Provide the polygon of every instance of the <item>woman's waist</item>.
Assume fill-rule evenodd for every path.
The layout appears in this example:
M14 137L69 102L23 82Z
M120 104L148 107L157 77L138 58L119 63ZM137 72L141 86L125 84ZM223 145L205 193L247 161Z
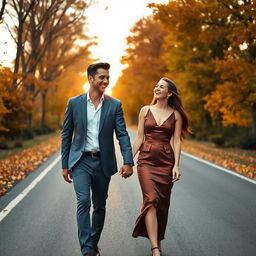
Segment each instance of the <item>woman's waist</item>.
M159 141L149 140L145 140L142 144L139 150L142 152L146 153L150 153L154 154L158 152L164 152L168 154L173 153L173 150L171 146L170 141Z
M151 139L145 139L142 144L145 144L143 143L147 144L162 145L170 145L170 141L169 137L168 139L153 139L149 138Z

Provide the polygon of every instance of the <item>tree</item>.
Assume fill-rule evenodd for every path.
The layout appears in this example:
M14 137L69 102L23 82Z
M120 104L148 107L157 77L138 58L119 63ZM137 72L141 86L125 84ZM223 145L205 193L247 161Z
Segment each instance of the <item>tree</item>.
M29 108L30 101L26 99L25 95L26 93L22 87L19 88L13 92L12 88L13 72L8 68L4 67L0 67L0 129L6 137L14 138L18 137L21 133L21 131L24 127L24 120L27 106Z
M55 82L57 86L49 88L47 100L47 113L50 113L57 118L57 124L61 126L61 121L63 117L65 110L68 98L84 93L83 86L87 81L85 76L84 71L89 64L89 60L81 58L75 62L70 65L62 74L61 76L57 78Z
M8 84L12 77L12 74L9 68L2 68L4 67L0 66L0 131L8 131L8 128L4 126L3 121L4 123L4 115L9 112L9 111L4 104L4 97L6 97L8 93Z
M127 66L122 72L121 76L118 80L117 84L113 89L113 95L121 99L124 107L124 109L129 121L133 124L137 122L138 114L141 107L150 103L153 97L153 88L166 71L166 67L161 58L163 38L165 33L161 28L159 24L154 21L152 17L146 17L148 18L143 18L137 22L131 30L132 35L127 38L127 46L126 55L122 57L122 63Z
M206 103L205 108L210 112L213 117L220 114L222 116L223 124L227 126L230 125L251 126L251 131L252 135L256 135L256 51L256 26L255 22L256 18L256 5L255 1L234 1L228 2L223 0L218 2L222 9L220 16L228 15L229 19L229 32L227 36L230 42L230 46L225 52L225 57L221 60L216 60L216 71L221 73L221 79L213 92L205 97Z
M45 102L45 91L46 85L52 85L54 79L58 77L56 74L60 75L60 70L64 70L67 66L67 56L61 56L56 58L51 67L48 66L46 71L47 62L50 55L52 60L56 52L54 48L56 46L64 48L58 49L59 53L62 49L62 55L65 55L67 49L65 45L67 41L70 43L69 48L69 53L73 50L73 58L69 59L69 62L75 61L75 56L81 56L82 52L87 54L82 56L88 57L88 42L84 43L85 46L78 51L74 51L75 47L75 42L79 39L84 40L83 32L81 28L82 24L86 24L86 18L84 14L85 10L89 7L91 1L74 0L34 1L12 0L13 12L9 12L10 16L15 17L15 13L19 19L15 25L15 33L12 35L17 45L17 53L15 61L13 87L14 91L20 85L26 90L31 101L30 108L27 109L27 123L31 128L32 124L33 107L39 93L43 91L43 102ZM68 34L64 33L70 33L70 39L68 40ZM44 120L44 109L42 120ZM62 63L59 62L62 57ZM54 69L55 75L52 75Z
M84 35L84 31L85 19L75 21L75 25L71 22L68 26L64 26L58 33L58 37L54 37L49 43L46 49L45 54L38 66L39 74L39 78L40 82L37 84L37 88L40 92L42 97L42 111L41 126L45 126L46 106L46 97L48 92L51 87L56 87L58 79L69 66L73 65L82 58L85 64L89 59L89 48L93 43L88 36ZM51 27L45 29L42 36L46 39ZM68 17L59 23L62 25L62 22L66 23L66 21L71 19ZM76 43L78 41L83 43L83 45L79 45Z
M4 12L6 4L6 0L2 0L2 5L0 11L0 21L1 23L2 19Z
M216 1L208 1L184 0L186 1L177 0L172 1L165 5L161 5L151 4L150 6L153 10L155 19L160 21L167 31L167 35L165 39L163 58L167 65L168 71L167 75L173 78L177 85L183 100L185 108L188 112L189 117L191 121L192 129L198 138L206 138L209 132L216 123L217 129L221 129L219 122L212 122L211 117L204 107L204 97L213 91L219 79L219 73L215 73L215 64L214 60L223 58L225 49L230 45L226 38L227 30L225 23L225 19L219 19L218 14L219 8L216 4ZM216 27L212 28L209 24L215 24Z
M246 0L244 1L209 0L205 1L187 0L176 0L171 1L167 4L151 4L150 7L153 8L155 19L159 20L166 29L168 34L165 39L165 52L163 57L166 62L170 76L176 77L181 90L182 96L185 101L185 106L188 111L195 129L201 133L206 131L205 137L214 130L222 131L222 124L227 125L248 125L248 120L256 119L256 114L254 114L255 90L255 33L256 29L255 20L255 1ZM240 93L239 97L235 97L236 92ZM251 107L251 113L247 110ZM252 125L256 128L256 123Z
M24 34L24 28L25 22L35 3L35 0L33 0L25 2L22 0L12 0L11 2L10 0L11 11L6 11L6 13L13 19L11 20L17 19L16 24L14 24L14 29L16 36L9 27L9 25L7 22L6 24L9 31L16 44L16 55L13 74L13 79L12 90L16 89L18 85L17 83L19 74L20 64L20 60L24 51L25 43L27 39L27 38Z

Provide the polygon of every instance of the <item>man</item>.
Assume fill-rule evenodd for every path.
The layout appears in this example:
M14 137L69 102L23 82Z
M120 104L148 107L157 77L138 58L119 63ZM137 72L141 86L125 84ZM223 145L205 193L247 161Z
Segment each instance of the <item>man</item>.
M88 67L87 72L90 88L88 93L69 99L65 114L62 133L62 160L63 176L65 180L70 183L73 181L77 199L77 213L78 235L82 254L85 256L94 256L99 255L98 244L104 223L105 215L105 206L108 192L108 188L111 176L117 172L117 166L113 138L113 131L118 139L124 163L120 170L120 174L125 178L131 176L133 172L132 168L133 162L130 140L127 132L120 101L104 94L105 90L109 84L109 64L100 62L92 64ZM92 222L90 220L90 212L91 200L93 204Z

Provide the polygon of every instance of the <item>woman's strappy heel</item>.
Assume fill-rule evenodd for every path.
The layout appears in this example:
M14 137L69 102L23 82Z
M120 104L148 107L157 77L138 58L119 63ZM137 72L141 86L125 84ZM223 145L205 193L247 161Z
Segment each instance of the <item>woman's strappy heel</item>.
M152 255L153 256L153 250L158 249L161 255L161 249L160 251L159 247L153 247L152 249L151 247Z

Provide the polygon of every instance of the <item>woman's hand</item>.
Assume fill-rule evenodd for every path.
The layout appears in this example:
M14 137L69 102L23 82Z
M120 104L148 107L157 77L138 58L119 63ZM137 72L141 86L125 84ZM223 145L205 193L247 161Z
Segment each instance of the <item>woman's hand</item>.
M174 166L172 172L172 182L175 182L179 180L181 175L179 167Z

